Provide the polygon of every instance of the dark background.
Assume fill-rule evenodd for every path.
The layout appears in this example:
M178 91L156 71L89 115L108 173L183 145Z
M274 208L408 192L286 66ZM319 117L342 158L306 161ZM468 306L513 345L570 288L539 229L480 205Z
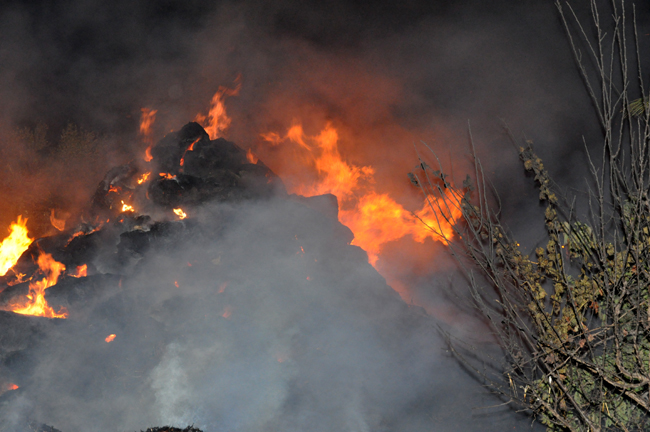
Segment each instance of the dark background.
M244 148L254 148L272 168L275 155L262 147L258 134L271 131L284 132L296 119L304 123L307 131L314 134L329 120L341 131L341 153L352 162L377 168L379 185L407 205L417 199L417 191L411 190L405 175L417 161L412 145L424 140L443 156L448 169L461 180L468 169L468 121L487 171L502 199L504 219L526 248L533 248L540 237L539 210L532 181L524 176L502 125L507 122L517 139L531 139L557 183L579 188L585 175L583 136L589 148L599 148L599 130L592 107L577 70L557 10L551 1L488 2L484 1L422 2L281 1L268 2L144 1L4 1L0 7L0 148L3 165L0 178L3 225L14 219L24 209L11 203L28 195L33 215L54 205L73 209L83 204L108 168L141 156L146 146L137 134L141 107L157 108L156 139L181 126L206 109L219 85L231 86L238 75L242 77L241 94L226 101L233 123L228 137ZM388 247L385 255L406 274L412 274L416 297L433 305L449 283L436 274L450 270L437 245L428 244L430 263L400 262L400 247L409 246L399 242ZM99 150L74 159L56 157L58 137L69 122L99 135L103 143ZM13 133L20 128L33 128L40 124L47 125L47 146L36 149L23 146ZM650 15L644 2L637 11L642 51L650 42ZM478 324L453 316L446 321L472 334ZM575 7L579 16L587 20L588 4Z

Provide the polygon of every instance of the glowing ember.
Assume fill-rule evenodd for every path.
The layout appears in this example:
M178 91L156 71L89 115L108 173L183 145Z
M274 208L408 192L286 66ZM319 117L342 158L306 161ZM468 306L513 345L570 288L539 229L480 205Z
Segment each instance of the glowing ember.
M142 108L141 111L142 113L140 123L140 133L142 136L144 141L148 146L145 151L145 155L144 160L148 162L152 160L151 149L153 145L152 133L151 129L153 124L155 121L155 116L158 110L154 110L147 108Z
M186 155L188 151L193 151L194 147L194 146L200 139L200 137L198 138L190 144L190 145L185 151L180 161L180 166L183 167L184 165L185 155Z
M10 383L6 386L6 390L9 391L16 390L20 387L18 385L11 383Z
M29 284L29 292L26 305L9 305L12 311L19 314L48 317L49 318L67 318L67 310L63 308L57 313L48 305L44 297L46 289L56 284L60 275L65 269L64 265L54 260L50 254L40 253L37 263L41 272L46 276L43 279Z
M64 231L65 229L66 220L64 219L60 219L55 217L55 210L53 209L52 208L50 217L50 221L53 227L60 231Z
M166 179L176 179L176 176L169 173L159 173L160 176L165 178Z
M179 284L178 281L174 281L174 285L178 288L179 288Z
M229 306L226 306L222 315L222 317L226 319L230 319L231 318L233 309L232 306L228 305Z
M69 274L70 276L79 278L82 277L86 277L87 275L87 264L84 264L80 266L77 266L76 271L77 272L73 274Z
M29 238L26 226L27 219L23 220L21 216L19 216L16 222L11 224L9 236L4 239L0 245L0 275L5 275L10 268L14 266L24 251L28 248L32 241L33 240Z
M115 334L111 334L105 338L105 342L108 343L112 342L116 337L116 335Z
M181 208L172 209L174 210L172 211L177 215L180 220L184 219L188 216L187 215Z
M224 103L225 98L229 96L234 96L239 93L241 86L240 76L234 81L238 84L235 89L231 89L221 86L218 89L212 99L208 115L206 116L200 114L196 116L195 121L202 125L208 134L211 140L216 139L223 135L224 131L230 126L231 120L227 115Z
M124 203L124 201L121 201L122 205L121 213L122 212L133 212L135 211L133 207L134 206L132 206L128 204Z
M258 157L252 152L250 148L247 151L246 157L248 161L252 164L257 164L258 160Z
M314 173L311 180L300 182L289 191L305 196L312 196L330 193L338 197L339 203L339 220L354 232L353 244L359 246L368 253L370 263L375 265L385 244L409 235L416 241L422 242L428 237L446 244L453 237L453 224L462 216L459 206L452 208L442 208L443 202L431 198L423 203L422 208L414 214L403 207L386 194L379 193L374 190L374 169L369 166L357 166L343 160L338 149L338 133L330 123L317 136L309 136L305 134L301 125L295 125L289 129L284 137L270 132L261 137L275 146L285 142L296 144L303 153L302 163L310 166ZM448 192L453 199L459 202L461 196L451 188Z
M142 184L147 180L151 173L149 172L147 172L138 178L137 183L138 184Z

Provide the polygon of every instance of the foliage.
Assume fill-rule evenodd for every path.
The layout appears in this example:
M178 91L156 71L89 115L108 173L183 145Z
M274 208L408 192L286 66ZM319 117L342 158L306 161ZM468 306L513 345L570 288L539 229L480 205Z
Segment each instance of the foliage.
M532 174L539 188L539 198L545 205L544 223L546 230L545 244L528 256L511 236L500 220L487 187L482 165L475 152L475 192L466 187L463 198L445 192L450 184L430 181L433 171L422 160L412 175L427 196L446 198L429 200L432 206L453 206L462 209L465 223L456 225L456 240L449 245L465 269L477 307L488 320L504 351L505 361L500 378L495 379L466 355L456 342L451 345L459 358L484 377L508 402L533 415L551 431L629 431L650 430L650 198L650 114L643 101L649 99L644 88L640 67L637 75L630 72L633 61L628 55L630 29L626 29L624 2L612 1L612 26L606 33L596 2L591 0L591 26L585 27L568 4L556 3L603 132L602 152L597 163L589 156L590 173L587 210L579 214L573 204L560 192L528 140L517 149L525 169ZM567 15L590 56L584 61ZM637 39L633 38L636 60L640 57Z

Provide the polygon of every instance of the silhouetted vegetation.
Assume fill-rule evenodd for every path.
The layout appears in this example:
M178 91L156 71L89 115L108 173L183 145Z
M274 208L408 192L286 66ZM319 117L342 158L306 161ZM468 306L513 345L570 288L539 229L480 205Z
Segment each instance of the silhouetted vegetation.
M578 16L568 3L555 2L599 121L603 139L600 154L590 154L586 147L590 174L584 212L553 182L541 159L536 155L529 140L518 146L520 158L526 171L531 172L539 189L539 198L545 207L544 220L537 221L546 227L546 240L529 256L502 223L479 158L475 156L475 181L466 180L463 198L445 192L451 186L445 177L422 161L411 175L429 197L444 196L444 201L432 199L431 205L461 208L465 223L456 225L455 239L449 247L465 270L475 304L488 321L504 352L504 364L492 369L479 352L468 351L468 345L450 338L452 350L512 406L529 414L553 431L650 431L650 114L647 108L648 94L639 62L641 55L635 25L635 11L621 1L612 1L606 13L592 0L590 21Z

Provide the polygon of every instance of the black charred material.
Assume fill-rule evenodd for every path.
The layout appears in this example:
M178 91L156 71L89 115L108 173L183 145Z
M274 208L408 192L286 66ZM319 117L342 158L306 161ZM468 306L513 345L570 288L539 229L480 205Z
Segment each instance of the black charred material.
M260 162L253 164L249 163L243 150L233 143L221 138L211 141L201 126L196 123L188 123L178 132L169 134L152 149L152 153L156 167L154 171L165 175L151 182L148 192L149 199L166 209L185 206L194 206L210 201L236 201L247 199L268 197L276 193L287 194L279 178L270 169Z
M165 426L163 427L159 427L149 428L144 432L202 432L201 430L192 426L189 426L184 429L182 429L174 427Z
M45 425L46 424L41 424L35 425L37 424L31 424L30 427L29 432L61 432L61 431L51 426Z
M93 197L90 212L90 222L98 216L103 217L107 214L119 212L121 205L122 194L111 192L112 190L125 191L129 191L133 189L134 185L134 178L138 173L137 167L133 164L128 164L116 167L108 171L103 180L99 184Z
M45 293L45 297L49 305L55 309L75 307L81 308L87 302L95 298L100 296L107 286L116 286L119 282L120 276L109 274L97 274L84 277L64 277L55 285L47 289Z
M183 157L188 152L188 148L194 144L194 150L200 146L210 142L209 136L198 123L192 122L185 125L180 131L171 133L167 135L152 148L151 153L156 168L156 172L161 172L175 174L182 168L180 164Z
M136 230L125 232L120 235L120 241L117 247L118 255L134 253L141 255L148 251L152 246L159 248L164 245L160 243L173 243L175 239L184 232L185 228L183 222L160 222L152 225L150 229L146 231L140 230Z

